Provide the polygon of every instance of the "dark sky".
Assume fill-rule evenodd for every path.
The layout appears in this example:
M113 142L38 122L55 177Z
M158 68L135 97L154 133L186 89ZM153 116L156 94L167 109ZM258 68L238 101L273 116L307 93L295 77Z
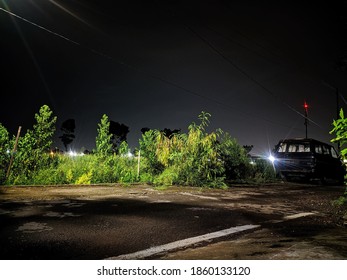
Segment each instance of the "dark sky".
M275 145L280 138L305 137L303 100L308 101L310 122L307 136L327 142L331 139L332 120L336 115L336 96L333 87L337 87L341 95L347 97L347 72L338 66L341 58L347 55L347 36L346 1L302 1L296 4L291 1L229 1L225 0L197 1L184 0L172 1L149 0L145 1L85 0L62 1L58 0L0 0L0 7L9 11L38 26L0 11L1 91L1 101L0 122L14 135L19 125L23 126L24 131L32 126L35 114L43 104L48 104L58 117L57 136L61 135L60 124L69 117L76 120L76 137L72 147L94 149L97 125L105 112L111 120L126 124L130 129L128 136L130 147L136 147L143 127L181 129L185 132L188 125L203 111L211 112L211 129L222 128L236 138L241 145L254 145L254 153L264 154ZM347 107L340 95L340 106ZM55 145L62 148L61 141L57 139Z

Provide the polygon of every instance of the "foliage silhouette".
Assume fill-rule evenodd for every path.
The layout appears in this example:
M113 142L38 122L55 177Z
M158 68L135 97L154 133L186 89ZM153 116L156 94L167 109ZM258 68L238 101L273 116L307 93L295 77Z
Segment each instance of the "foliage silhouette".
M75 124L75 120L73 119L68 119L64 121L61 126L61 130L63 131L63 135L59 137L63 143L64 147L66 152L67 150L68 145L72 143L75 138L74 132L76 127Z

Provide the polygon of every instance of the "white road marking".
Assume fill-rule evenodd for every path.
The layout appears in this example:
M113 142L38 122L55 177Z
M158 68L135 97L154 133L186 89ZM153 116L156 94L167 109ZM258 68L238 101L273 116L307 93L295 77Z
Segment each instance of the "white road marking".
M149 202L154 204L155 203L173 203L171 201L167 200L153 200L155 201L151 201Z
M233 227L219 231L210 233L203 235L185 239L166 244L140 251L128 254L121 255L114 257L106 258L109 260L116 260L118 259L123 260L127 260L142 259L158 254L167 252L173 250L179 249L190 246L202 242L211 241L211 240L241 232L258 228L261 226L259 225L245 225L241 226Z
M190 196L199 198L206 199L215 200L219 200L219 198L209 196L197 195L190 193L185 192L181 192L179 193L183 195Z
M286 216L285 216L281 219L277 220L273 220L267 221L270 223L282 223L282 222L291 220L308 216L316 215L320 214L316 212L303 212L301 213L294 214Z
M214 232L199 236L185 239L154 247L140 251L128 254L121 255L114 257L107 258L107 260L129 260L144 259L144 258L159 254L166 253L170 251L180 249L191 246L198 243L209 241L222 237L245 231L255 229L262 227L259 225L245 225L241 226L238 226L215 232ZM268 222L274 223L278 223L299 218L318 214L314 212L304 212L302 213L294 214L292 215L284 216L282 220L272 220ZM185 193L181 193L184 194L189 195L191 194ZM199 216L194 216L197 218Z
M304 213L300 213L296 214L283 217L283 220L287 221L288 220L292 220L308 216L317 215L317 213L309 212L302 212Z
M299 218L313 215L315 215L318 213L310 212L302 212L304 213L300 213L287 216L283 217L283 220L290 220Z

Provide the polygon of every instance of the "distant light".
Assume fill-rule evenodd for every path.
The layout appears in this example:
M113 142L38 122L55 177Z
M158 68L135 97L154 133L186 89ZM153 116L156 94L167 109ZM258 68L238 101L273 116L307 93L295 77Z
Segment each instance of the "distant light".
M8 154L10 154L10 150L8 148L6 152Z
M274 156L272 155L271 154L268 158L268 160L270 160L273 164L275 160L276 160Z
M70 150L68 154L69 156L74 157L79 156L83 156L86 154L82 153L84 152L78 153L74 151Z
M127 157L131 158L132 156L133 158L133 154L129 151L127 154Z

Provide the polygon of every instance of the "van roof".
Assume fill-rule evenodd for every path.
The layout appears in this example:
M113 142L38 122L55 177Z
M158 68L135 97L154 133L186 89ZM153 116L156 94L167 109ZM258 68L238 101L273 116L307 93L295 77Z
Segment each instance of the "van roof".
M311 138L293 138L291 139L283 139L279 141L279 143L284 142L312 142L326 145L331 146L333 145Z

